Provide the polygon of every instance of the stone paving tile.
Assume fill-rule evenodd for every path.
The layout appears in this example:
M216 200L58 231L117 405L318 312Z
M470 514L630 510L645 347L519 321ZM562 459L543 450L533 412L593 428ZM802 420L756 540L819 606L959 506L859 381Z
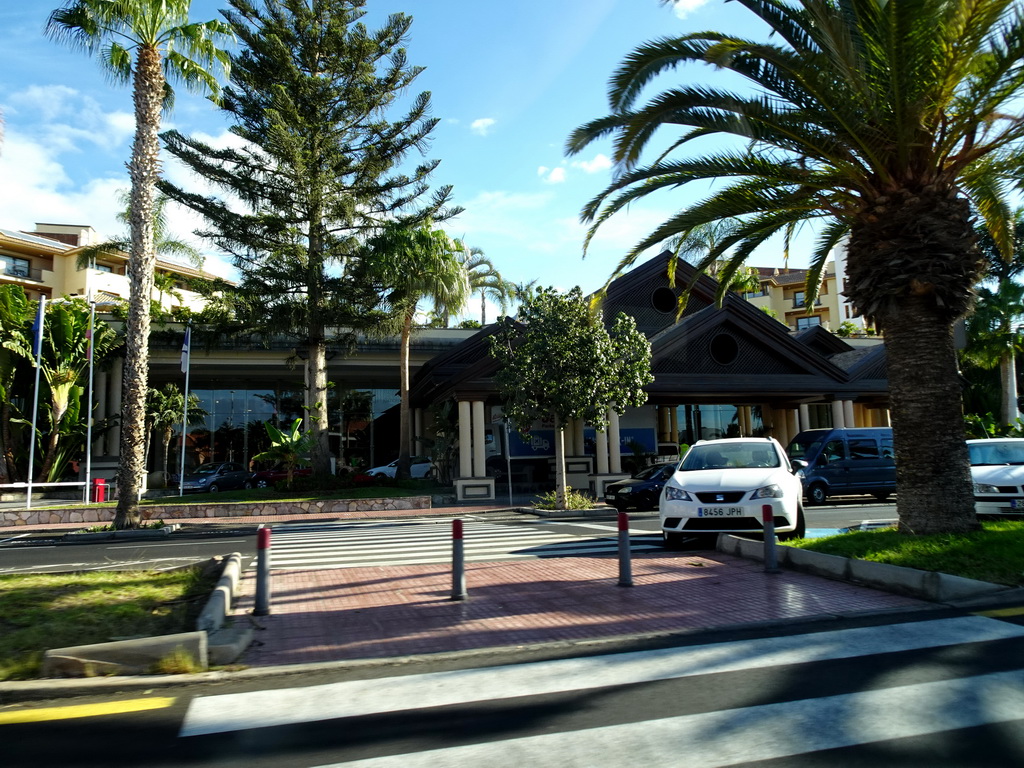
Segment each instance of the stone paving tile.
M617 557L580 557L467 564L468 601L451 601L451 573L438 565L384 566L343 569L273 571L271 588L271 615L254 619L263 628L241 662L255 666L382 657L615 636L648 632L694 630L761 621L926 605L921 601L796 572L766 575L759 563L716 553L672 555L655 553L633 555L634 588L617 587ZM255 576L250 570L243 580L235 615L251 613Z

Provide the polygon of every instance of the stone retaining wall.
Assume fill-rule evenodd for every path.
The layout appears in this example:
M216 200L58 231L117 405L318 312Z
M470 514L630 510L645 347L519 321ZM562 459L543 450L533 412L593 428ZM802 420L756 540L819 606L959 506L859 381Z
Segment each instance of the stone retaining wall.
M340 499L305 501L238 503L177 504L142 506L140 510L143 521L207 518L241 518L261 516L319 514L337 514L359 512L394 511L431 508L431 496L413 496L398 498ZM7 509L0 512L0 526L34 526L73 523L91 525L112 522L115 512L115 507L74 507L23 510Z

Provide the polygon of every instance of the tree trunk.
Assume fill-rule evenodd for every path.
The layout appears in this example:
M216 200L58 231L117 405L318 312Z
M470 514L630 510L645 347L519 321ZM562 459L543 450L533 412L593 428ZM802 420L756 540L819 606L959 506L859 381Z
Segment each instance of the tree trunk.
M567 510L567 495L565 465L564 431L561 419L556 414L554 425L555 457L556 485L556 501L555 508L559 510Z
M1016 378L1016 371L1014 351L1011 347L1003 356L1000 362L1000 366L1002 401L1002 418L1004 425L1014 426L1019 416L1019 411L1017 405L1018 392Z
M409 392L409 360L413 315L415 308L413 307L406 312L401 330L400 347L400 415L398 464L396 468L396 479L406 479L410 477L411 451L411 434Z
M308 350L308 358L306 362L310 393L312 400L309 405L310 409L307 414L308 426L312 438L310 450L310 461L314 475L322 476L331 474L331 456L329 448L329 428L327 414L327 399L328 395L327 376L326 344L321 333L320 338L310 343Z
M948 532L966 532L977 528L962 406L962 399L951 323L936 312L930 295L907 296L899 307L882 320L888 361L888 374L897 471L897 507L900 531L917 535Z
M125 327L125 346L121 414L121 433L117 480L118 502L114 523L115 529L137 528L140 523L138 502L144 476L145 402L148 385L150 306L154 282L155 261L154 226L155 185L159 171L159 132L164 86L159 50L145 46L138 49L133 89L136 130L129 170L131 181L130 214L131 249L128 267L130 290L128 314Z

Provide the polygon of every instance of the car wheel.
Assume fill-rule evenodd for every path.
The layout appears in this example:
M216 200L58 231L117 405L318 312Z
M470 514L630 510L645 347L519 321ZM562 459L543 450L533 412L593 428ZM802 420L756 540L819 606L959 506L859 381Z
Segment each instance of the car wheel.
M209 490L210 493L216 493L220 491L220 487L218 483L214 483L210 485Z
M668 550L678 550L682 548L683 540L682 534L677 532L663 531L662 534L664 548Z
M251 481L247 481L243 484L243 488L248 490L253 488L253 484Z
M825 503L827 499L827 492L825 486L819 483L816 483L809 488L807 492L807 502L812 505L821 505Z
M383 479L389 477L389 476L384 473L375 473L373 478L379 479Z
M269 481L265 479L261 479L256 482L256 487L261 488L266 488L270 487Z

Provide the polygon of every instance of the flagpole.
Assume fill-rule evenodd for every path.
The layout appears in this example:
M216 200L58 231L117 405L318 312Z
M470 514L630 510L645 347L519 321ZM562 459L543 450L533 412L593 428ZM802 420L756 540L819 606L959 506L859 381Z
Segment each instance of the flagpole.
M32 427L30 435L30 447L27 488L26 509L31 509L34 462L37 426L41 365L41 354L44 329L46 296L40 295L36 321L33 326L34 335L33 342L36 369L33 405Z
M90 503L92 440L92 435L94 415L94 349L95 318L96 306L94 300L91 287L88 294L88 299L90 306L90 314L88 338L88 402L85 474L85 485L83 495L83 503Z
M191 326L187 323L181 354L181 360L182 370L185 374L181 444L180 470L179 477L179 496L184 496L184 485L187 426L187 421L189 394L190 360L191 334Z

